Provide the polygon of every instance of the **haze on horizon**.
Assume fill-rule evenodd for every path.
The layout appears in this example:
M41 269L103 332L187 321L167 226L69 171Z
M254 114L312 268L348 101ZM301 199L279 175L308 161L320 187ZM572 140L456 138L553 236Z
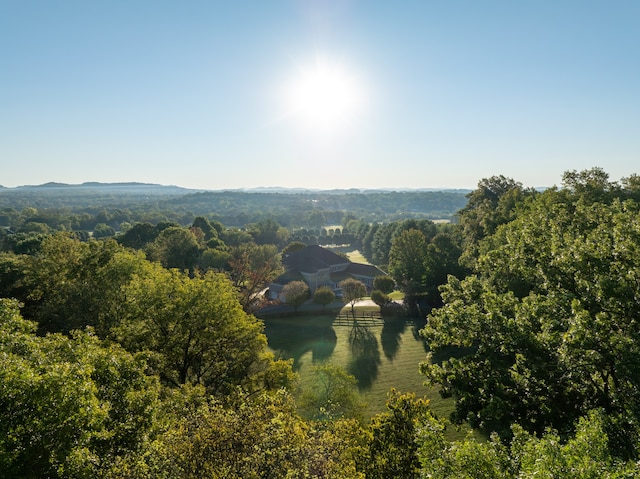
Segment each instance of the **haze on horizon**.
M601 167L615 180L637 172L640 164L640 3L634 0L513 2L505 0L436 2L431 0L396 3L379 1L295 0L276 2L173 2L142 0L134 2L20 1L0 0L0 184L7 187L52 182L143 182L211 190L276 186L318 189L349 188L474 188L480 178L503 174L530 186L559 185L563 171Z

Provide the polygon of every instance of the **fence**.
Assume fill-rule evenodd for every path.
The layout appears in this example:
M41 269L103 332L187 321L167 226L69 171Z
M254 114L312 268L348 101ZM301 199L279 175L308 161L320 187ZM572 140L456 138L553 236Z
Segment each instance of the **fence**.
M378 324L383 321L383 317L379 311L361 311L355 310L355 318L351 311L344 310L336 316L334 321L334 325L338 324L351 323L355 320L359 323L374 323Z

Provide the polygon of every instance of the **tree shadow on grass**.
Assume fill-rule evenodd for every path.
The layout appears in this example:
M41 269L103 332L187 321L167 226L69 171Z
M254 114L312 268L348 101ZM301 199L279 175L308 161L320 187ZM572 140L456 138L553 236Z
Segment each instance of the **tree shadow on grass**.
M424 319L417 319L412 322L412 335L416 341L421 341L425 352L429 352L431 351L427 342L421 335L421 330L425 328L427 322L426 318Z
M407 324L405 320L398 319L396 320L385 320L381 333L381 339L382 349L386 358L390 361L393 361L398 353L402 342L402 334L405 332Z
M304 324L298 323L265 321L265 333L268 339L269 346L279 356L285 358L294 358L293 369L297 372L301 366L300 358L311 350L313 363L324 361L331 357L337 344L337 335L331 324Z
M352 359L348 367L348 372L358 379L358 386L360 390L365 390L370 388L378 375L381 362L379 346L377 338L367 326L361 324L356 320L354 323L349 335L349 341Z

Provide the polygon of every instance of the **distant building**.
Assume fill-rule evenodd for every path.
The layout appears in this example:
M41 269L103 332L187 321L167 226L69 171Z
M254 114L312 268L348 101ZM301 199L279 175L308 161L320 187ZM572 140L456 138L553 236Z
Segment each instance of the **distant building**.
M269 287L270 298L284 300L281 296L282 288L291 281L302 280L308 285L312 295L320 286L327 286L339 294L338 284L344 279L351 278L359 280L371 291L375 277L387 274L374 265L355 263L346 258L320 246L310 245L283 258L284 273L273 281Z

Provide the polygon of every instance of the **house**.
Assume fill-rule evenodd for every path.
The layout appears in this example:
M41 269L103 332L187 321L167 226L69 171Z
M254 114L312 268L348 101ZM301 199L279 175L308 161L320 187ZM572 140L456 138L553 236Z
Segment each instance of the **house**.
M325 248L315 245L310 245L283 258L284 273L274 280L269 287L270 299L281 299L282 288L291 281L302 280L308 285L312 295L320 286L327 286L337 292L339 282L345 279L352 278L359 280L371 291L375 277L386 275L382 270L372 265L353 263L348 259Z

